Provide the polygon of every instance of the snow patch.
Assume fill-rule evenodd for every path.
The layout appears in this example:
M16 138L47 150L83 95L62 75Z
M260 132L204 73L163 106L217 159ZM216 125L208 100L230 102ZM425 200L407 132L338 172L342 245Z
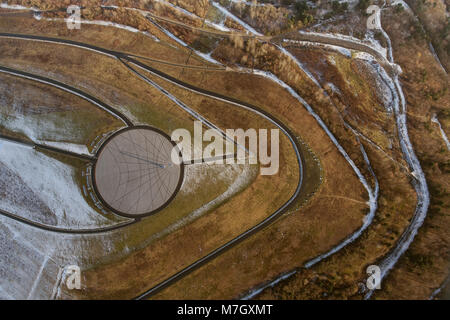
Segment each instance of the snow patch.
M433 122L437 124L440 130L441 134L442 137L446 145L448 150L450 151L450 143L445 132L442 127L441 124L438 119L436 115L437 114L434 114L431 120Z
M246 23L231 13L226 9L216 2L212 1L211 0L211 4L221 12L225 15L239 24L245 28L249 33L259 36L263 36L262 34L256 31L256 30Z
M75 172L73 168L41 153L31 148L25 148L16 144L8 142L3 142L1 148L0 157L0 161L4 164L22 180L34 193L39 195L42 200L56 216L58 220L57 226L75 229L80 228L97 227L111 224L111 222L97 213L87 204L82 195L80 189L75 181Z

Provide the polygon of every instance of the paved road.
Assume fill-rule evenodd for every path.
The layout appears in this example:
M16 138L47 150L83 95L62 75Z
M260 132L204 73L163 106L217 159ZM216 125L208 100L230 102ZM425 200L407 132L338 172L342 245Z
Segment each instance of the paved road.
M373 48L357 42L318 35L303 34L299 36L294 37L301 41L308 41L313 43L331 44L350 49L367 52L373 55L392 77L396 77L401 70L393 63L387 59L376 50ZM196 262L175 275L174 275L159 285L149 290L137 298L146 298L157 292L172 283L201 265L212 259L222 252L215 252L222 249L220 248L213 252L209 255ZM195 89L189 89L188 87L174 81L166 79L171 82L181 86L187 89L195 92ZM133 64L143 69L147 68L127 59ZM148 71L163 78L163 75L158 75L158 73L147 70ZM287 46L296 46L296 44L287 44ZM270 41L276 41L276 38L271 38ZM169 23L173 21L165 21ZM269 40L267 39L259 39L262 40ZM201 93L207 95L207 93ZM250 230L246 232L252 231Z
M237 107L249 110L259 115L268 120L280 129L289 139L296 154L299 171L299 179L295 191L288 201L268 217L255 226L246 231L180 271L170 277L162 282L139 295L136 299L144 299L148 298L187 275L239 243L271 224L287 210L299 196L303 180L303 159L301 155L299 144L295 136L288 127L265 111L251 104L191 85L175 78L161 71L147 65L133 58L127 54L71 40L40 36L20 34L0 33L0 37L15 38L48 42L78 47L84 49L90 50L116 58L120 60L125 60L134 65L161 78L189 91L231 104Z
M250 236L266 227L272 223L286 211L289 207L299 196L303 178L303 158L301 155L299 146L294 134L283 124L268 113L261 109L248 103L216 93L199 88L179 80L151 67L147 66L136 60L128 58L129 62L137 66L186 90L228 103L244 109L249 110L270 121L282 131L289 139L296 153L299 169L299 178L297 187L291 198L280 208L267 218L255 226L215 250L204 257L198 260L170 277L156 286L148 290L135 299L145 299L150 297L182 278L226 251Z
M11 213L5 211L0 209L0 214L11 219L27 225L36 228L46 231L53 232L53 233L70 234L80 235L95 234L107 233L116 230L124 228L134 224L141 220L134 220L106 227L89 229L71 229L55 227L35 222L30 220Z
M0 66L0 72L20 77L27 79L36 81L53 86L62 90L73 94L81 98L90 102L113 115L115 117L124 122L128 126L133 126L133 123L125 115L91 95L80 90L76 88L55 80L41 76L17 70L2 66Z

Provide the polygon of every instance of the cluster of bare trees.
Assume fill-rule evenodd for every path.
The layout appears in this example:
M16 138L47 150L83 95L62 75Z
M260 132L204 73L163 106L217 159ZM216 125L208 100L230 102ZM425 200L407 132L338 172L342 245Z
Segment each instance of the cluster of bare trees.
M298 83L300 79L295 62L285 55L280 52L273 44L265 43L253 38L247 39L236 34L230 37L230 42L233 48L233 53L227 51L226 45L221 47L222 53L220 54L223 58L228 55L234 55L233 60L237 63L245 67L258 69L271 72L282 76L286 82Z

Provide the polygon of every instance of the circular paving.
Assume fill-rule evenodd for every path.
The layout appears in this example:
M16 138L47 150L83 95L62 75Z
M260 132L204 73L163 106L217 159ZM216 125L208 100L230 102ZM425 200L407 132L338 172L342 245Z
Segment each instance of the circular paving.
M176 164L172 162L171 155L175 145L165 133L149 127L134 127L122 130L115 134L106 141L99 150L93 172L94 187L100 199L110 209L120 215L128 217L137 217L149 215L165 207L173 199L180 188L183 178L183 164Z

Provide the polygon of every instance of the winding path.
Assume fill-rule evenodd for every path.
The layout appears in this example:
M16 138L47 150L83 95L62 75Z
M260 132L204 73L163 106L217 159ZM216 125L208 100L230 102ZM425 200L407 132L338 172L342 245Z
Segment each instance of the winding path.
M75 95L83 99L88 101L106 111L123 122L128 126L133 126L133 123L125 115L91 95L80 90L76 88L55 80L45 77L17 70L2 66L0 66L0 72L16 76L50 85L57 88ZM2 35L0 33L0 38Z
M271 224L287 210L299 196L303 180L303 158L300 151L299 143L289 128L265 111L251 104L191 85L175 78L161 71L151 67L133 58L128 54L70 40L48 37L20 34L4 33L0 33L0 37L24 39L68 45L93 51L113 57L119 60L125 60L134 65L158 77L184 89L205 96L231 104L237 107L249 110L271 122L277 127L287 136L291 143L296 155L299 171L299 179L295 191L288 201L268 217L255 226L246 231L180 271L170 277L162 282L139 295L136 299L143 299L148 298L177 281L229 249ZM129 225L115 226L117 228L128 226ZM4 215L10 218L14 218L8 215ZM96 233L106 232L102 230ZM20 221L26 223L28 221Z
M27 141L12 137L0 134L0 140L5 140L19 144L25 145L35 149L41 149L50 151L66 155L72 157L87 161L94 161L95 159L96 158L85 154L81 154L62 149L51 146L50 146L29 141Z
M412 169L417 179L414 184L419 198L416 212L410 225L401 237L393 251L381 261L382 273L383 278L393 266L412 241L426 214L429 201L429 195L422 169L415 155L408 135L406 123L406 104L398 78L398 69L393 60L390 46L388 59L370 46L351 41L313 34L302 34L296 39L313 43L331 44L350 49L367 52L374 56L388 71L397 93L396 102L394 109L404 156ZM23 35L0 34L0 36L6 36L40 41L44 41L75 46L105 54L134 65L164 80L190 91L241 107L255 112L277 125L290 139L297 153L300 168L302 168L301 158L295 140L288 129L268 114L256 107L225 96L190 85L168 75L135 59L131 55L69 40ZM295 195L283 206L264 221L187 267L175 274L156 286L148 290L137 298L148 298L191 272L206 263L233 246L271 223L285 210L298 194L301 186L301 178ZM260 37L253 35L253 37L263 41L273 40L273 38ZM389 44L390 40L382 29L387 39ZM365 298L370 298L371 292Z

